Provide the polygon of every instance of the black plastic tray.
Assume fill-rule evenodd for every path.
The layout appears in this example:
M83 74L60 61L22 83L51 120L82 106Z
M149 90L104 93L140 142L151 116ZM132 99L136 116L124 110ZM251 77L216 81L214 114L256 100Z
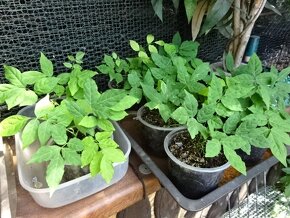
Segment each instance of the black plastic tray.
M142 130L138 122L131 118L129 118L121 124L131 143L134 150L140 157L143 162L147 165L154 175L158 178L160 182L168 191L181 207L189 211L199 211L211 205L223 197L226 196L240 187L247 182L248 182L262 173L267 172L270 168L278 163L278 161L275 157L271 157L267 159L248 170L246 176L242 175L237 177L225 184L221 186L199 199L190 199L184 196L176 187L169 178L166 170L164 167L164 162L165 158L156 157L152 155L149 155L150 151L145 152L142 146L141 146L136 142L136 138L139 142L143 142L138 131ZM288 149L288 155L290 150Z

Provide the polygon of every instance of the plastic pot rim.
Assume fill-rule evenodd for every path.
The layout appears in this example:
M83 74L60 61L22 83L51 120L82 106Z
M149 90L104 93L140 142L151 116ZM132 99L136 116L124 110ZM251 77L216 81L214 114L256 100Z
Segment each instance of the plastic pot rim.
M176 127L161 127L153 125L145 121L142 117L143 112L144 112L145 107L144 105L138 109L136 119L142 123L144 125L153 129L159 130L162 131L172 131L176 129L180 128L180 126Z
M93 176L92 177L90 173L84 175L79 177L72 180L67 181L63 183L61 183L54 189L56 190L60 190L67 187L68 186L75 183L76 181L80 182L87 179L92 178L99 176L99 174ZM22 172L19 168L18 164L17 163L17 168L19 176L18 176L20 184L21 184L24 189L30 192L35 192L36 189L29 186L27 184L24 180L23 177ZM115 167L129 161L129 155L131 151L131 146L128 146L128 149L124 155L126 158L126 160L122 162L114 163L113 162L113 167ZM39 193L46 193L52 188L46 187L44 188L38 188L37 191ZM35 108L34 107L34 105L30 106L27 106L21 109L17 114L20 114L27 110ZM20 135L20 132L18 132L15 136L15 140L20 140L18 141L22 142ZM113 121L111 121L115 127L116 126L118 125L117 122Z
M164 143L164 147L165 151L169 158L177 164L183 167L184 168L194 171L199 172L209 173L213 173L225 170L226 169L230 166L230 163L228 162L220 166L211 168L206 168L194 167L186 164L176 158L170 151L168 147L169 147L169 143L173 137L183 130L186 130L186 127L178 127L178 128L170 132L165 138Z

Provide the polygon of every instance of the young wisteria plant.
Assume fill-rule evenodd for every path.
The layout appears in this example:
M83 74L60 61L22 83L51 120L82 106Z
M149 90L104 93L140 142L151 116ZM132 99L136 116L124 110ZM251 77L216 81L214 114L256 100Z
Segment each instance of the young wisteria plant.
M290 91L290 85L284 82L290 71L289 67L280 72L273 68L268 72L263 72L261 62L255 54L248 64L235 68L231 56L227 58L227 65L233 76L220 78L212 73L211 80L208 84L206 97L200 106L192 103L197 101L194 95L186 92L187 96L181 106L172 113L171 117L181 124L186 124L188 131L193 139L196 135L201 134L207 141L205 149L206 157L212 157L216 156L222 152L229 161L233 167L242 173L246 175L246 167L240 156L236 152L237 148L243 150L245 153L250 154L251 146L262 148L270 148L274 156L285 166L287 166L286 158L287 154L286 145L290 145L290 138L288 134L290 130L290 117L285 111L285 101Z
M112 179L114 172L113 163L126 161L124 155L117 144L112 137L113 131L115 130L111 120L117 121L122 119L128 114L124 111L138 101L135 97L129 96L125 90L117 90L113 89L100 93L96 84L92 78L97 72L82 69L81 65L83 54L78 52L74 60L70 58L73 63L65 64L71 71L68 73L62 73L56 76L53 75L53 63L42 54L40 60L41 72L35 71L21 72L16 68L9 66L4 67L6 79L11 83L7 84L0 84L1 94L1 102L5 102L9 109L16 106L32 105L34 111L35 117L30 117L19 114L11 116L3 120L0 124L0 136L12 136L19 132L22 140L22 148L25 149L35 142L39 142L40 146L35 154L34 153L28 163L34 163L49 162L46 171L46 180L49 187L55 189L61 181L64 173L64 165L73 165L82 167L89 166L90 172L92 176L100 173L107 183ZM46 96L37 102L39 96ZM58 96L50 100L50 95Z

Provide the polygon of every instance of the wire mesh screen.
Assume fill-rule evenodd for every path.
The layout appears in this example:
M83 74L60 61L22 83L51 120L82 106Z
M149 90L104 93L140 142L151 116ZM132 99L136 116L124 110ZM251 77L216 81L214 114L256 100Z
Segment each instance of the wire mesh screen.
M134 39L143 43L147 34L151 33L160 38L169 40L177 29L176 15L169 1L165 2L163 23L155 16L151 5L151 1L147 0L81 0L83 1L73 0L60 1L58 0L0 0L0 65L7 64L18 67L22 70L34 69L38 69L38 61L40 51L44 52L49 58L53 60L57 70L64 70L62 64L68 54L74 53L80 50L86 52L85 62L85 66L92 68L103 58L103 54L115 51L122 55L130 55L131 51L128 42L129 39ZM3 82L3 71L1 68L1 82Z

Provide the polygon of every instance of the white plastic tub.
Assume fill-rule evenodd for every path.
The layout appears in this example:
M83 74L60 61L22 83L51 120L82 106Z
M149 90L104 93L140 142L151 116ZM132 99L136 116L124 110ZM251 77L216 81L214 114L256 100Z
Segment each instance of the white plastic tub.
M120 148L124 153L126 158L126 162L114 164L114 174L113 178L109 184L106 183L100 175L93 177L88 174L73 180L60 184L50 198L50 190L45 181L46 163L38 164L27 164L27 162L39 146L38 143L34 143L26 149L22 150L22 144L20 138L20 134L15 135L15 141L18 173L21 186L30 193L34 200L40 205L47 208L53 208L60 207L79 200L100 191L117 182L126 174L128 167L128 159L131 149L131 144L127 137L117 123L113 122L115 129L114 136L114 140L119 144ZM33 116L33 107L26 107L18 113L28 116ZM42 188L34 188L41 183ZM35 183L35 178L37 178L37 183Z

